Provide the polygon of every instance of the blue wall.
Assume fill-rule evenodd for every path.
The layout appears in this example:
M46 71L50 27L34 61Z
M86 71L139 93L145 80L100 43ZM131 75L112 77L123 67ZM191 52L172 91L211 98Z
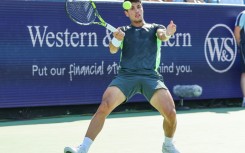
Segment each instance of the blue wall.
M88 26L80 26L71 21L67 16L65 11L63 2L21 1L1 1L0 8L0 108L13 107L40 106L84 104L100 103L101 98L104 91L111 80L115 77L120 53L113 55L110 54L107 47L112 35L102 27L96 25ZM161 3L144 3L145 18L146 22L160 23L166 25L172 20L177 24L177 31L174 37L168 42L162 44L162 51L161 72L164 76L165 82L171 92L174 85L181 84L197 84L203 87L203 95L197 99L232 98L242 97L239 84L240 78L239 55L232 32L234 28L235 19L238 13L244 9L244 6L234 6L205 4L195 5L191 4ZM128 19L124 15L120 2L96 2L97 6L102 17L115 27L129 24ZM146 101L142 95L138 95L129 101L134 102ZM87 71L80 74L73 74L74 67L79 68L85 68Z

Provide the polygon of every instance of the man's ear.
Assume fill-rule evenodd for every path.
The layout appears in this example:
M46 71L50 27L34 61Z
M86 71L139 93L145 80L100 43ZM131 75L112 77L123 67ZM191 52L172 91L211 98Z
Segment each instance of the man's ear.
M124 11L125 14L128 18L129 16L128 11Z

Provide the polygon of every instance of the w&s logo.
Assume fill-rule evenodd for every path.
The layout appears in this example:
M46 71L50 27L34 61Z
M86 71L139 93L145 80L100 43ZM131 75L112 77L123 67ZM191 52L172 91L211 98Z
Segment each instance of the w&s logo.
M226 72L231 68L235 61L237 53L237 47L235 39L233 32L227 25L223 24L215 24L209 31L205 39L204 47L205 57L207 62L211 69L215 71L215 72L222 73Z

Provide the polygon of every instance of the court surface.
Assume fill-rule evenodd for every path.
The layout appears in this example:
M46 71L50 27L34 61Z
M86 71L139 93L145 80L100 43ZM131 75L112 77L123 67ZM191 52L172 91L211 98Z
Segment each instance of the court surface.
M245 153L244 143L245 145L245 109L239 108L220 108L218 109L195 109L187 111L178 111L178 125L175 137L175 143L181 151L181 153ZM24 121L0 122L0 152L17 153L62 153L65 145L78 145L82 140L92 116L63 116L61 117L57 117ZM89 153L161 153L161 146L163 141L162 122L162 118L158 112L149 112L125 113L114 113L110 115L105 124L104 128L93 144Z

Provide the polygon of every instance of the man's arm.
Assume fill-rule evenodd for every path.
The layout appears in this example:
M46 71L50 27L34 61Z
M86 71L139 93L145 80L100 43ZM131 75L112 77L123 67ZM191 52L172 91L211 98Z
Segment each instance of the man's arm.
M117 53L122 42L124 38L125 34L125 33L118 28L116 32L113 33L113 37L114 36L112 40L109 44L110 53L113 54Z
M157 35L158 39L160 39L162 41L168 41L171 36L171 35L167 33L166 29L163 29L161 28L157 30Z
M167 27L166 29L160 28L157 30L157 35L158 39L160 39L162 41L168 41L171 36L174 35L175 31L176 33L176 26L173 21L170 21L170 23Z
M241 28L239 26L235 26L234 31L235 38L238 46L240 45L240 40L241 42L240 36L240 32Z

